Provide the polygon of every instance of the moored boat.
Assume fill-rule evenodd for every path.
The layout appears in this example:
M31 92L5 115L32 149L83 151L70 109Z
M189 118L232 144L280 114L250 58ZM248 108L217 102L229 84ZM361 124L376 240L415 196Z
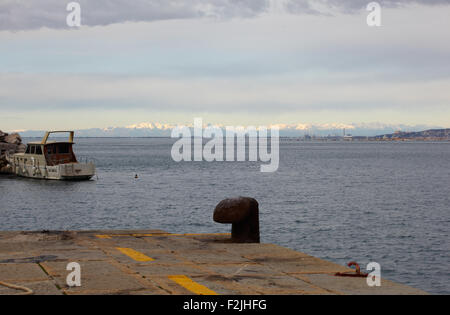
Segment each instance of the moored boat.
M91 162L82 163L78 162L73 150L74 131L47 131L41 142L31 142L27 144L26 152L22 153L17 153L8 157L8 161L12 169L13 173L19 176L31 178L62 180L87 180L91 178L95 175L95 165ZM49 136L54 133L69 133L69 137L68 141L48 141Z

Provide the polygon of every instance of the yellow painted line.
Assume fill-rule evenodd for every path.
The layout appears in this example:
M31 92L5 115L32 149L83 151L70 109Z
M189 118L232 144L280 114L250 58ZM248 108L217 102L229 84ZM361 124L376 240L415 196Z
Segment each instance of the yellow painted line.
M203 295L218 295L217 293L202 285L194 281L188 277L183 275L170 275L172 276L168 276L168 278L183 287L192 292L196 294Z
M128 256L136 261L141 262L145 262L154 261L154 259L149 257L142 253L130 248L119 248L118 246L117 250Z

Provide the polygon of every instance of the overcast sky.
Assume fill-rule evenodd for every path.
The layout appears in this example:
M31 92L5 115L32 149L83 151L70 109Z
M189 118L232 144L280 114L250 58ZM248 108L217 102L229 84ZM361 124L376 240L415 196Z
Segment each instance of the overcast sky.
M80 0L82 28L70 29L66 23L66 0L0 0L0 130L29 129L85 128L129 125L143 122L192 123L194 117L201 116L206 123L257 125L279 123L357 123L422 124L450 127L450 1L378 1L382 6L382 27L369 27L366 23L368 1L306 0L267 1L247 0L89 0Z

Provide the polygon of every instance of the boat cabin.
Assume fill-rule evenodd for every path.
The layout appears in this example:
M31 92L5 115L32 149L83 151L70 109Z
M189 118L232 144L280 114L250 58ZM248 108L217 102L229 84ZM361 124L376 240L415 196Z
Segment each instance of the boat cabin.
M47 142L49 134L48 132L42 141L43 142L32 142L28 144L26 150L25 155L34 155L40 156L44 155L45 161L47 166L53 166L61 164L73 163L77 163L77 160L73 151L73 136L72 132L69 141L57 141Z

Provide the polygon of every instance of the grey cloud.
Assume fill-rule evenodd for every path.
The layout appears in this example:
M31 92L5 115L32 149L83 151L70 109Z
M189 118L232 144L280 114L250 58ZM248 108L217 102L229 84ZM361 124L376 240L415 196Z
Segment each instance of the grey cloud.
M251 17L265 11L269 4L269 0L258 0L254 1L246 0L137 0L130 1L124 0L77 0L81 7L82 19L82 24L90 26L127 22L150 21L174 19L186 19L210 16L221 18L240 17ZM6 0L0 0L0 30L24 30L44 27L53 28L67 28L66 21L67 12L66 5L71 1L51 0L18 0L14 1Z
M318 1L330 7L341 11L350 12L366 8L367 4L374 0L320 0ZM450 4L450 0L375 0L383 7L398 7L411 4L434 5ZM303 0L291 0L291 2L306 2Z
M150 21L173 19L189 19L206 17L210 16L222 19L237 17L251 18L265 12L272 10L277 1L281 2L285 10L294 14L320 14L317 8L317 3L332 10L350 13L364 8L371 0L239 0L135 0L131 1L123 0L78 0L82 10L82 24L90 26L127 22ZM71 0L0 0L0 30L9 30L13 31L35 29L43 27L54 28L67 28L66 21L67 12L65 7ZM450 4L450 0L377 0L381 5L387 7L394 7L414 3L419 3L425 5Z

